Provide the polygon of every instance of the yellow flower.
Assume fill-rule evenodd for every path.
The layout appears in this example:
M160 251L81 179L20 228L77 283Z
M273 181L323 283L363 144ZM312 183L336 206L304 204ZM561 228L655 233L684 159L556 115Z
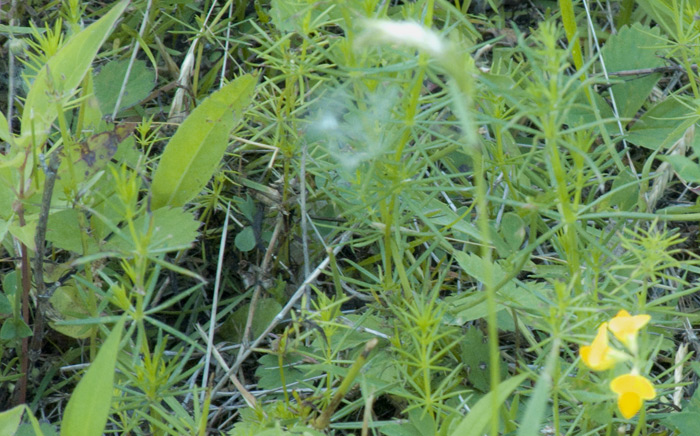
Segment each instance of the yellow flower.
M608 329L615 335L615 337L619 340L632 351L636 351L636 339L638 331L646 325L651 318L649 315L640 315L632 316L625 310L620 310L616 316L608 322Z
M585 365L594 370L601 371L611 368L617 361L612 352L613 351L608 345L608 339L607 332L608 324L604 323L598 328L598 332L591 345L583 346L580 349L580 355Z
M612 380L610 384L610 389L618 395L618 407L623 417L628 419L636 415L642 406L644 400L650 400L654 398L656 394L654 387L650 381L644 377L634 373L630 373L618 377Z

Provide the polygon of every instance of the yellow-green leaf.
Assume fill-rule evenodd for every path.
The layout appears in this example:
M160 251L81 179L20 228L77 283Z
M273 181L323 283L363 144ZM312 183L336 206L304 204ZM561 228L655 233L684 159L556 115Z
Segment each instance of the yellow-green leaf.
M166 206L180 207L191 200L204 188L218 166L226 150L230 132L241 119L244 110L251 102L257 79L251 75L244 75L226 85L207 98L185 119L169 142L163 153L151 187L153 210Z
M499 414L498 410L492 410L493 401L492 396L497 395L497 404L501 405L518 386L527 378L527 374L521 374L502 382L493 390L481 398L471 409L467 415L451 434L451 436L479 436L483 435L493 414Z
M57 288L49 301L54 310L65 320L69 321L88 317L90 312L84 301L80 297L78 289L75 286L68 285ZM49 323L53 329L67 336L80 339L89 337L97 327L94 325L58 325L54 322Z
M7 142L11 142L11 136L12 136L10 131L8 122L6 118L3 113L0 112L0 140Z
M106 425L113 393L114 378L116 361L122 332L124 326L125 318L121 318L117 323L105 341L91 365L75 389L66 407L62 423L61 436L101 436Z
M0 413L0 436L11 436L15 435L25 409L25 405L20 405L13 408Z
M33 142L38 145L43 144L48 136L51 126L58 114L58 105L64 105L75 91L90 67L100 47L110 33L114 25L128 4L130 0L122 0L103 17L70 39L47 63L39 72L32 85L27 96L21 122L21 128L20 145L28 146L33 137Z

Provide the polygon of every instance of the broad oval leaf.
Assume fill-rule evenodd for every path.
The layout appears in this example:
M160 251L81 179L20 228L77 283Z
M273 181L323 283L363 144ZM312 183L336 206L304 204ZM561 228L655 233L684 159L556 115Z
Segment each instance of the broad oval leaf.
M107 114L112 113L120 93L123 81L128 69L129 63L128 59L120 61L113 61L105 65L99 73L94 77L94 93L99 103L100 112ZM145 61L138 60L133 63L126 89L121 101L119 109L120 111L130 107L138 103L147 97L152 90L155 84L155 73L147 67Z
M30 327L20 318L11 318L6 319L2 325L2 328L0 328L0 340L10 340L28 337L32 336L32 331Z
M86 304L80 297L78 289L74 286L68 285L58 287L49 300L52 307L58 314L58 318L69 321L89 317L90 311ZM80 339L90 337L93 332L98 328L93 324L75 325L58 325L54 322L49 322L50 326L55 330L67 336Z
M227 147L229 134L242 117L243 110L250 104L255 87L256 79L251 75L244 75L226 85L203 101L182 123L165 148L151 185L152 203L153 210L166 206L180 207L191 200L201 191L212 176L224 154Z
M36 76L27 96L21 122L21 136L19 142L22 146L28 146L33 136L34 144L39 145L45 142L51 127L58 114L57 101L61 104L65 104L82 81L99 49L110 33L114 25L129 3L129 0L122 0L103 17L70 39L47 63Z
M62 423L61 436L101 436L106 425L112 399L116 360L125 319L122 317L115 326L100 349L95 359L75 389L66 407Z
M248 252L254 249L256 245L256 241L254 231L251 226L245 226L236 236L234 241L236 248L243 252Z

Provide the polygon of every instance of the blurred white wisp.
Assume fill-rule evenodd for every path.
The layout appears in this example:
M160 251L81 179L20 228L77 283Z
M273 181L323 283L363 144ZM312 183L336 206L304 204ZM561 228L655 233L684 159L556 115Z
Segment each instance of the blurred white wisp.
M399 101L399 92L395 86L379 86L376 90L356 89L351 92L344 88L333 90L329 96L320 100L316 113L312 118L307 134L310 141L319 143L336 162L342 170L344 178L355 179L354 173L361 164L381 157L381 155L391 150L397 135L397 118L393 108Z
M434 57L441 61L448 53L448 49L447 45L441 37L434 31L416 22L410 21L396 21L380 19L374 20L365 20L364 25L365 29L357 40L357 46L388 44L403 46L420 50Z

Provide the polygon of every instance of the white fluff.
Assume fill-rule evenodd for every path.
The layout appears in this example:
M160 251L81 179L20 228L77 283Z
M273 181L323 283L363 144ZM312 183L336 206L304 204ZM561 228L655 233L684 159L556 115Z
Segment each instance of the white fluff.
M438 34L431 30L424 27L416 22L408 21L374 20L370 20L366 22L366 31L363 40L379 43L385 43L396 44L415 48L424 51L433 56L440 57L444 55L446 50L446 46Z

